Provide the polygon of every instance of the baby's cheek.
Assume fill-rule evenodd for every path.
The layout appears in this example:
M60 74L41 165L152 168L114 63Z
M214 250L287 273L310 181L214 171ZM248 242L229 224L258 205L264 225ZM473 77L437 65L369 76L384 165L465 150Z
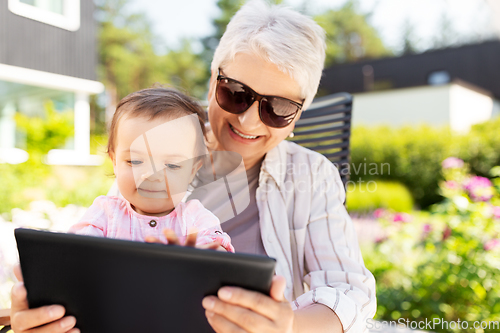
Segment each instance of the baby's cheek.
M190 175L189 171L187 171L183 169L184 170L170 171L166 171L166 174L169 188L170 192L172 195L186 192L187 189L189 184L189 175Z

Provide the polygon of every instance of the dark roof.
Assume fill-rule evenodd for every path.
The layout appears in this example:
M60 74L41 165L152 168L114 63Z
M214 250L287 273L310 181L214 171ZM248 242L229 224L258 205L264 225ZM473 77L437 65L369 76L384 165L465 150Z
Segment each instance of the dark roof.
M450 82L458 79L469 83L492 93L495 98L500 99L500 40L493 40L482 43L429 51L425 53L373 60L369 60L348 64L337 65L325 69L320 86L320 91L326 94L341 92L355 93L370 90L370 78L365 79L362 68L368 69L370 65L373 69L373 89L378 90L428 85L428 78L431 73L439 71L447 71L450 77Z

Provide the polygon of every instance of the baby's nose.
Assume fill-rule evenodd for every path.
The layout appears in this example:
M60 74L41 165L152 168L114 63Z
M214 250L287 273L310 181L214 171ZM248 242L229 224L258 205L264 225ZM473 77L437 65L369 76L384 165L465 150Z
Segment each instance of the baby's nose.
M149 173L143 174L142 178L143 180L146 179L150 181L164 181L164 176L162 171L158 171L155 173L151 174Z

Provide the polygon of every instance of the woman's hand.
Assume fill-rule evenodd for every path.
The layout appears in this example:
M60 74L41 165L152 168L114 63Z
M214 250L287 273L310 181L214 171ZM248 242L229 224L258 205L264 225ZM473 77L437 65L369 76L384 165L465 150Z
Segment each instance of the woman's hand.
M196 245L197 236L197 232L193 231L188 234L186 240L184 244L181 244L180 241L174 231L170 229L163 229L162 231L164 235L167 240L169 245L179 245L184 246L195 247L201 249L210 249L222 251L226 251L218 242L214 242L206 244L200 245ZM149 243L162 243L161 240L153 236L146 236L145 241Z
M270 293L271 297L265 295L260 293L235 287L224 287L219 290L218 297L212 296L208 296L204 298L202 304L206 311L206 316L210 325L217 333L236 332L267 333L271 332L282 333L290 333L295 332L294 323L294 313L290 304L285 299L284 294L286 282L283 276L275 276L273 279Z
M10 317L12 330L16 333L30 332L31 333L50 333L48 332L59 333L65 332L72 333L78 333L81 331L74 327L76 323L75 317L71 316L64 317L65 311L64 307L57 305L46 306L34 309L29 309L27 298L27 292L24 286L20 266L18 265L14 267L14 272L19 282L13 287L11 297L12 304Z

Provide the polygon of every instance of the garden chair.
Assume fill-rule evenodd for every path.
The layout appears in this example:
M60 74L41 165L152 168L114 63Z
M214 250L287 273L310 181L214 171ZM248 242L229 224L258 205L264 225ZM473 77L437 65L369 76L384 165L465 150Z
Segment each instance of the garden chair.
M308 109L302 113L301 117L296 123L294 131L294 136L290 140L300 145L321 153L331 161L338 168L344 187L349 179L350 148L349 150L350 139L353 97L347 93L339 93L317 98L316 98Z
M351 125L352 107L353 99L351 95L347 93L339 93L315 99L309 108L301 114L301 118L297 121L294 131L294 137L289 139L298 144L323 154L338 168L344 187L349 179L349 173L350 151L349 147L351 130ZM0 327L5 326L0 329L0 333L4 333L9 331L10 317L10 309L0 309Z

